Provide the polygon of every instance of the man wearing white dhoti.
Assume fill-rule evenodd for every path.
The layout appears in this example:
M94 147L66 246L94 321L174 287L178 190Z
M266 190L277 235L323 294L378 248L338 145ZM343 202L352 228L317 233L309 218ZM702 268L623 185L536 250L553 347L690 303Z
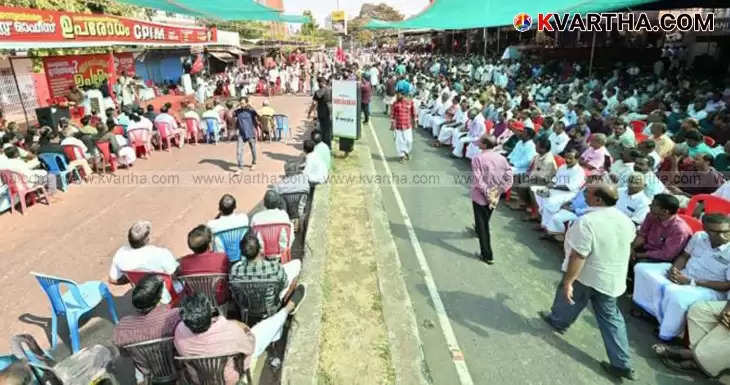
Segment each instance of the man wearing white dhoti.
M438 147L442 145L451 145L453 136L455 132L463 132L467 118L467 112L469 108L469 102L467 98L462 98L460 105L455 114L452 122L443 125L439 133L438 138L434 145Z
M469 111L469 116L470 120L466 123L467 131L465 136L460 137L458 141L454 141L452 153L455 156L460 158L464 156L471 160L481 152L481 150L478 145L479 138L481 138L486 132L485 118L478 110L473 109ZM464 146L466 146L466 151L464 154Z
M401 92L397 94L396 102L392 105L391 117L392 123L391 128L394 132L395 143L398 154L402 163L410 159L410 154L412 150L413 138L412 128L415 120L415 114L412 101Z
M438 92L434 92L430 98L424 100L418 114L418 125L421 127L429 127L428 123L431 115L436 113L438 107L441 103Z
M690 306L696 302L726 299L730 286L730 217L723 214L707 214L702 219L704 230L693 235L682 254L672 263L638 263L635 268L633 301L660 322L659 339L669 340L680 335L684 329L686 313Z
M544 215L545 212L550 213L557 213L563 205L573 199L585 182L585 174L582 168L577 161L577 155L575 151L571 150L564 153L564 157L566 164L560 167L557 171L553 181L545 187L541 186L530 186L532 201L535 203L533 211L536 214ZM531 218L536 221L539 217L536 215Z
M438 138L441 127L445 124L450 124L454 122L455 115L460 108L459 105L461 99L459 95L455 95L451 100L451 104L445 103L446 108L443 115L436 116L432 116L431 121L431 131L434 139L435 139L434 143L438 142Z

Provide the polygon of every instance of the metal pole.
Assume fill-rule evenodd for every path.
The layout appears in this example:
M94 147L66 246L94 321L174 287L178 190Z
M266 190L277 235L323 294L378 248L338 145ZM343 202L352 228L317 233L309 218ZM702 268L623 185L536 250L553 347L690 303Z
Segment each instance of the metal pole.
M16 90L18 94L21 106L23 110L24 115L26 124L26 129L30 127L28 116L24 101L23 95L20 88L18 83L17 76L14 66L13 62L12 57L9 57L10 66Z
M500 35L500 27L497 27L497 44L496 42L497 49L496 47L497 54L499 57Z
M589 77L591 77L592 71L592 67L593 63L595 46L596 38L596 33L594 30L593 34L591 50L590 56L589 67Z
M484 28L483 31L483 56L486 57L487 51L487 28Z

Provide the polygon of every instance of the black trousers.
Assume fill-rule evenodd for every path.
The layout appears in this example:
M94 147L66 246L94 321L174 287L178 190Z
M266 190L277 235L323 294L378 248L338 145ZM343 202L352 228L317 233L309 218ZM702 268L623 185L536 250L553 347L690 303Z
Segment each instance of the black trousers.
M319 119L319 128L321 132L322 136L322 141L332 150L332 144L331 146L332 138L332 119Z
M472 201L475 220L475 229L479 238L481 259L486 260L492 260L493 257L490 239L490 234L489 223L493 210L488 207L490 206L482 206L473 201Z
M368 123L369 121L370 112L369 103L361 103L361 109L364 115L364 123Z

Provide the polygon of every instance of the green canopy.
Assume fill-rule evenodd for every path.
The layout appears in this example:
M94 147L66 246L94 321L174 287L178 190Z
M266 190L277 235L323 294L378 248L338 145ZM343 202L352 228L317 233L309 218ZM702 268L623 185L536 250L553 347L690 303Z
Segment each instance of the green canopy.
M376 19L372 19L362 27L366 29L371 29L375 30L380 29L394 29L398 23L399 22L394 22L384 21Z
M573 13L602 12L623 9L658 1L659 0L547 0L543 1L527 0L511 0L507 2L495 0L436 0L421 13L401 22L393 23L391 28L402 29L436 29L440 30L482 28L498 26L511 25L515 16L520 13L526 13L532 16L535 24L538 13Z
M206 1L196 0L119 0L122 2L141 7L158 9L164 11L204 18L230 21L245 20L276 21L296 23L305 23L308 19L303 16L293 15L284 15L278 10L264 6L252 0L210 0Z

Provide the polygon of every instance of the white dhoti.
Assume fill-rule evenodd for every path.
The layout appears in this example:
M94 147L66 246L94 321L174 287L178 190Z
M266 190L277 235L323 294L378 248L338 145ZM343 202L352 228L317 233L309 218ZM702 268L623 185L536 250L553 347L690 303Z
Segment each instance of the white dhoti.
M471 139L467 134L459 130L452 135L451 143L452 145L452 155L461 159L464 155L464 150L467 145Z
M561 209L562 205L572 200L576 196L576 192L552 189L549 190L549 197L541 197L537 192L546 188L543 186L529 186L534 195L537 206L541 215L545 215L545 212L552 213L556 213Z
M446 121L445 118L438 116L434 116L431 119L430 127L431 125L432 133L433 137L438 137L440 129L442 124Z
M384 103L388 106L392 106L394 103L396 99L396 97L394 96L388 96L386 95L383 99Z
M119 149L119 164L126 166L131 166L135 162L136 158L136 154L135 150L131 147L123 147Z
M466 156L468 159L472 159L481 153L482 150L476 144L478 139L475 140L468 144L466 151Z
M398 155L402 157L406 154L410 154L412 150L413 138L412 129L398 130L394 130L395 144Z
M546 229L549 233L558 234L564 234L566 230L565 222L575 221L578 217L576 214L568 210L562 209L555 213L550 212L546 210L542 215L541 220L541 226Z
M439 133L438 138L439 142L446 145L450 145L452 142L452 138L454 134L460 132L459 126L453 127L455 126L443 126Z
M420 109L418 113L418 122L419 126L423 127L427 127L428 120L430 117L431 112L430 109Z
M655 317L660 322L659 337L663 340L669 340L680 335L684 329L687 311L691 305L697 302L726 299L726 294L708 288L674 284L666 276L672 264L668 263L640 263L635 266L633 302Z

